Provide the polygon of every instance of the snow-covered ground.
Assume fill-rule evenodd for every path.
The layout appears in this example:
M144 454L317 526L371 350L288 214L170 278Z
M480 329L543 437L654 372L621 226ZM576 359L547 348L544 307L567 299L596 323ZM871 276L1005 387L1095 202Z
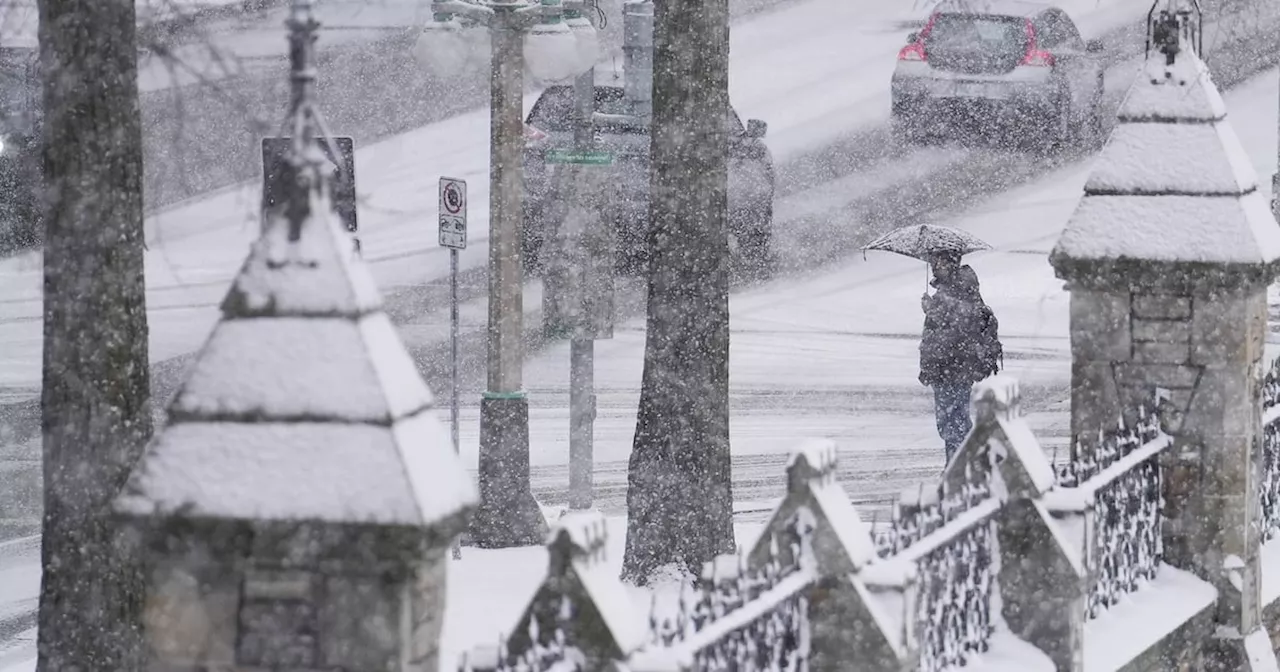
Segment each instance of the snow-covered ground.
M888 255L876 255L802 278L782 280L732 297L733 446L736 454L786 452L803 436L833 437L844 451L886 464L885 473L910 471L912 465L941 466L941 456L927 401L914 379L919 328L918 298L925 280L922 264ZM992 243L996 250L971 257L987 297L1001 319L1009 372L1023 381L1025 390L1037 384L1063 387L1069 374L1066 298L1045 257L1077 201L1090 166L1088 162L1070 166L939 223L965 228ZM443 666L451 667L458 653L476 644L496 641L498 634L511 625L545 565L545 552L535 548L497 551L466 550L462 560L451 565ZM643 343L639 320L619 328L617 338L597 344L597 378L602 396L596 436L597 461L625 460L631 441ZM534 405L531 430L535 463L565 463L567 456L566 352L560 346L532 360L526 369ZM1278 85L1274 69L1226 93L1230 118L1265 186L1275 164ZM0 614L10 604L28 604L37 594L38 556L30 549L13 557L0 556ZM0 671L30 672L31 661L5 671L3 665L32 655L30 632L13 648L0 648ZM463 457L474 466L477 451L475 410L464 409ZM919 402L893 413L875 410L884 400L906 395ZM611 562L621 562L621 527L611 537ZM749 525L738 526L739 542L748 541L755 530ZM11 572L22 581L2 582ZM856 488L875 484L845 482ZM782 472L767 474L778 481Z
M779 162L885 120L888 108L888 83L895 56L919 11L875 0L809 0L734 25L731 84L734 103L744 118L762 118L770 123L768 143ZM487 112L480 109L359 150L357 172L361 181L361 237L365 253L382 288L400 287L443 277L448 269L447 256L435 241L436 178L446 174L469 180L471 243L460 257L463 270L482 265L486 259L488 185ZM196 350L216 318L216 307L256 232L257 185L244 185L161 212L148 220L147 279L152 358L159 361ZM26 398L38 390L40 359L41 278L38 252L0 261L0 398ZM1149 9L1148 0L1081 0L1070 3L1087 34L1094 34L1136 19ZM241 31L234 34L255 49L285 50L280 33Z

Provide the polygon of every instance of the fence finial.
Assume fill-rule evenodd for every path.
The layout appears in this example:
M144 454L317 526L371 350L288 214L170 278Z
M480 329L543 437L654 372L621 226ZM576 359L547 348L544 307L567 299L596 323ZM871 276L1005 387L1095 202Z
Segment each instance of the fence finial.
M998 420L1012 421L1020 416L1020 390L1017 378L1004 374L997 374L977 384L971 396L971 402L975 418L975 424L980 425Z
M828 440L808 440L794 450L787 464L787 492L796 493L815 485L827 485L834 481L837 473L838 457L835 442Z

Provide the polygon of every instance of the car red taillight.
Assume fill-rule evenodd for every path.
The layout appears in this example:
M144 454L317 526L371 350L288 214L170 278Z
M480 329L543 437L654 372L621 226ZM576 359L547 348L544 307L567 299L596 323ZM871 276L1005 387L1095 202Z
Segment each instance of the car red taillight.
M548 136L548 134L534 126L526 123L524 126L524 137L526 149L535 149L542 145Z
M1026 20L1025 26L1027 41L1027 50L1020 64L1024 66L1043 67L1053 67L1055 62L1053 55L1046 51L1038 49L1036 32L1032 20Z
M923 62L927 60L922 43L916 42L903 47L898 54L898 61L916 61Z
M938 16L938 12L931 15L913 43L909 44L901 49L898 55L898 61L904 61L927 62L927 56L924 47L924 42L930 33Z

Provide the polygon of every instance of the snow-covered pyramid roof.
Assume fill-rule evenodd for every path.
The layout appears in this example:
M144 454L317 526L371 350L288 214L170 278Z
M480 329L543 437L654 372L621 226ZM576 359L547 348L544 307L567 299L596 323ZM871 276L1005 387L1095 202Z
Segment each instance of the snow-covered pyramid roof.
M169 421L148 447L116 506L132 514L290 521L315 520L338 523L369 523L416 526L431 525L463 512L475 502L474 485L455 454L446 428L436 416L433 398L382 307L380 296L366 267L354 254L351 238L340 229L325 194L315 190L300 226L292 225L287 207L269 213L263 229L222 305L222 315L170 407Z
M1170 66L1162 53L1154 51L1120 107L1117 126L1098 158L1085 187L1085 194L1050 256L1056 267L1065 262L1104 262L1128 260L1239 265L1268 264L1280 258L1280 230L1257 186L1257 176L1228 120L1224 103L1204 64L1191 49L1183 49Z

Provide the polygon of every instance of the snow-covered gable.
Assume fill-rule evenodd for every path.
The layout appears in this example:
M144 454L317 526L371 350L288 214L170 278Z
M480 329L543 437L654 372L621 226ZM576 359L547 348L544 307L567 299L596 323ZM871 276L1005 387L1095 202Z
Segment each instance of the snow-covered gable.
M545 579L522 614L507 642L508 651L516 654L534 645L532 632L551 633L554 626L565 629L570 642L595 662L624 659L645 644L648 632L642 607L634 602L610 565L605 554L608 544L606 519L596 511L572 511L565 514L550 531L548 541L548 568Z
M975 419L974 427L956 455L945 469L943 478L953 488L958 488L968 481L967 473L974 469L989 471L997 476L991 484L999 497L1036 498L1052 489L1055 479L1053 467L1020 410L1020 390L1017 378L999 373L977 384L972 392L971 401Z
M1225 106L1202 60L1190 49L1183 49L1168 66L1164 54L1154 51L1120 107L1116 129L1097 159L1080 204L1068 222L1050 258L1061 272L1064 262L1103 262L1134 260L1170 263L1208 263L1228 265L1266 265L1280 259L1280 230L1257 186L1257 176L1227 118Z
M834 441L823 439L810 439L794 449L787 465L788 493L775 508L750 554L753 563L763 562L768 555L773 536L784 530L798 510L808 509L814 518L813 545L820 571L824 575L852 572L873 560L876 556L871 527L858 513L837 479L837 451Z
M386 314L368 270L354 253L351 238L341 230L324 192L312 190L307 215L294 225L284 207L268 212L262 231L222 306L223 314L171 406L169 421L147 448L116 507L131 514L272 521L310 521L430 526L463 514L477 500L474 485L453 450L447 430L436 416L431 394Z
M644 643L647 633L646 627L625 587L611 568L606 555L607 543L607 521L598 511L568 512L552 532L553 543L557 535L567 535L572 542L572 568L587 594L591 596L601 619L612 635L621 653L625 656Z

